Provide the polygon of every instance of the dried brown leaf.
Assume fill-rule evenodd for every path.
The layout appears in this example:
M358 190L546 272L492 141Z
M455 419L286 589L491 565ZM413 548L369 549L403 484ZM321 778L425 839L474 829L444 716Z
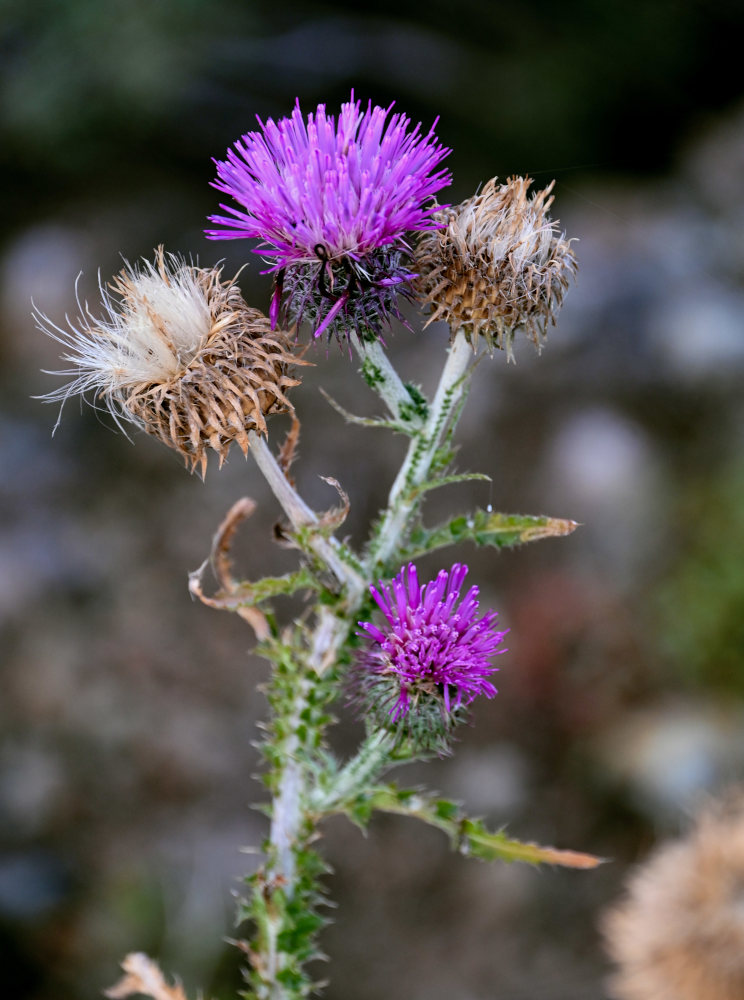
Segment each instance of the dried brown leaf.
M215 576L223 589L230 591L235 587L235 581L232 575L232 565L230 555L230 551L235 532L240 524L254 513L257 504L250 498L244 497L234 503L219 526L213 540L211 555L211 563Z
M178 979L174 985L168 984L157 963L143 953L129 953L120 965L126 974L115 984L103 992L111 1000L118 1000L134 995L143 995L158 1000L188 1000Z
M296 457L301 425L299 419L294 411L292 411L292 424L278 455L278 463L286 477L291 466Z
M267 619L261 610L256 607L248 606L242 603L240 598L236 593L220 591L213 597L207 596L203 590L203 575L210 562L206 559L199 568L189 574L189 592L207 606L215 609L235 612L251 626L259 642L269 638L270 630Z

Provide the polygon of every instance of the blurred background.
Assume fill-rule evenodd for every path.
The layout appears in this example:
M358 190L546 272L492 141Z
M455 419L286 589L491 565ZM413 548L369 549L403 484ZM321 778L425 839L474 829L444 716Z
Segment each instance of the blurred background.
M238 953L229 947L237 879L256 863L237 849L262 841L255 749L266 665L250 655L251 632L240 620L191 602L185 580L208 553L212 533L231 502L248 493L261 505L236 545L240 571L248 578L292 564L270 539L278 511L252 466L237 453L203 482L184 471L177 456L140 434L130 443L91 409L72 400L52 441L56 410L31 398L59 386L57 345L33 328L29 300L58 323L75 310L74 282L93 303L98 282L160 243L209 265L224 257L228 275L250 259L241 284L248 301L266 310L270 289L246 243L208 243L202 229L218 203L212 161L261 117L287 115L298 95L306 111L322 100L334 110L349 94L398 107L427 127L436 115L455 181L447 200L460 201L495 174L529 173L541 187L557 178L555 214L576 245L581 271L541 357L521 343L513 366L500 354L482 365L460 429L459 469L487 472L494 480L433 495L427 517L491 502L496 509L574 518L584 525L573 536L506 553L459 551L510 634L496 699L479 707L453 758L400 772L400 781L426 781L518 837L591 852L613 860L593 874L482 865L451 855L438 834L400 819L376 818L366 839L340 819L323 830L336 909L322 943L332 958L328 1000L371 1000L380 996L457 1000L602 1000L607 969L596 923L632 866L660 839L683 831L701 798L742 780L744 768L744 84L727 71L739 63L744 11L739 3L603 0L373 3L357 14L338 0L31 0L0 2L0 643L0 947L6 991L17 1000L92 998L113 981L126 951L146 950L183 978L189 994L228 999L240 986ZM319 385L356 412L378 412L347 356L333 345L319 348L295 398L303 423L297 486L319 510L336 500L319 475L337 477L352 495L348 532L357 540L383 502L404 442L344 425L319 394ZM447 344L446 329L391 335L389 350L406 377L431 388ZM359 730L341 706L336 748L350 750Z

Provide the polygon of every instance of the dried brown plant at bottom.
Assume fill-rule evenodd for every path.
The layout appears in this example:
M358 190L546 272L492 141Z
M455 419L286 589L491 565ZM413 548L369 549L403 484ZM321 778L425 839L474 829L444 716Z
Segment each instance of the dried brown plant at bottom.
M606 914L603 925L607 949L619 968L609 983L610 995L617 1000L742 1000L744 996L744 799L739 795L724 804L706 809L687 838L664 846L630 878L627 898Z

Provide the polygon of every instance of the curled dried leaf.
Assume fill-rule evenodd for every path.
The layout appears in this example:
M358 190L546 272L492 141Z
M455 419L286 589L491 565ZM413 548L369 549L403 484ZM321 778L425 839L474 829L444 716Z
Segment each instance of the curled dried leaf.
M254 513L257 504L250 498L244 497L233 504L220 524L214 536L210 559L214 573L222 588L228 591L234 588L235 581L232 575L232 565L230 551L235 533L240 524Z
M189 590L192 595L208 606L216 609L236 611L253 629L259 642L268 638L270 631L266 616L256 607L246 605L236 594L237 583L232 574L232 565L230 552L235 532L240 524L252 515L256 507L255 501L247 497L239 500L232 506L219 526L213 540L210 556L198 569L189 574ZM204 593L203 584L204 573L210 564L221 589L215 596L209 597Z
M348 515L350 508L350 503L348 495L341 486L337 480L331 477L320 476L320 478L334 488L337 492L341 500L341 506L329 510L319 517L318 522L319 527L329 530L333 532L344 523Z

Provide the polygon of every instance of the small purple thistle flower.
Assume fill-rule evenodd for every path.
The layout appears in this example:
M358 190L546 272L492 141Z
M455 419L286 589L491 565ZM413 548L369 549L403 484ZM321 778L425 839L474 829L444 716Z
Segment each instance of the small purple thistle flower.
M368 622L357 623L372 642L360 657L357 679L361 699L381 723L401 727L403 734L430 745L443 745L449 730L462 716L462 712L479 694L492 698L498 692L488 678L498 669L490 664L491 657L507 651L500 647L506 633L495 628L497 613L491 610L478 619L478 589L475 585L461 598L461 589L469 567L456 563L450 571L442 570L433 581L420 586L415 566L409 563L387 586L380 581L378 589L371 585L370 590L388 623L380 628Z
M209 217L219 228L205 232L210 239L259 238L261 242L255 251L270 259L276 280L271 316L278 316L281 301L287 322L313 321L316 337L326 331L343 338L350 323L362 335L378 337L382 322L398 316L397 293L408 294L413 279L406 233L440 227L432 214L440 208L431 201L435 193L452 181L448 170L436 169L450 151L439 143L432 128L422 136L420 123L410 130L410 118L370 103L364 112L352 93L336 121L321 104L304 119L298 100L290 118L259 120L260 130L247 133L228 151L226 161L216 161L218 178L212 184L243 207L221 206L228 214Z

